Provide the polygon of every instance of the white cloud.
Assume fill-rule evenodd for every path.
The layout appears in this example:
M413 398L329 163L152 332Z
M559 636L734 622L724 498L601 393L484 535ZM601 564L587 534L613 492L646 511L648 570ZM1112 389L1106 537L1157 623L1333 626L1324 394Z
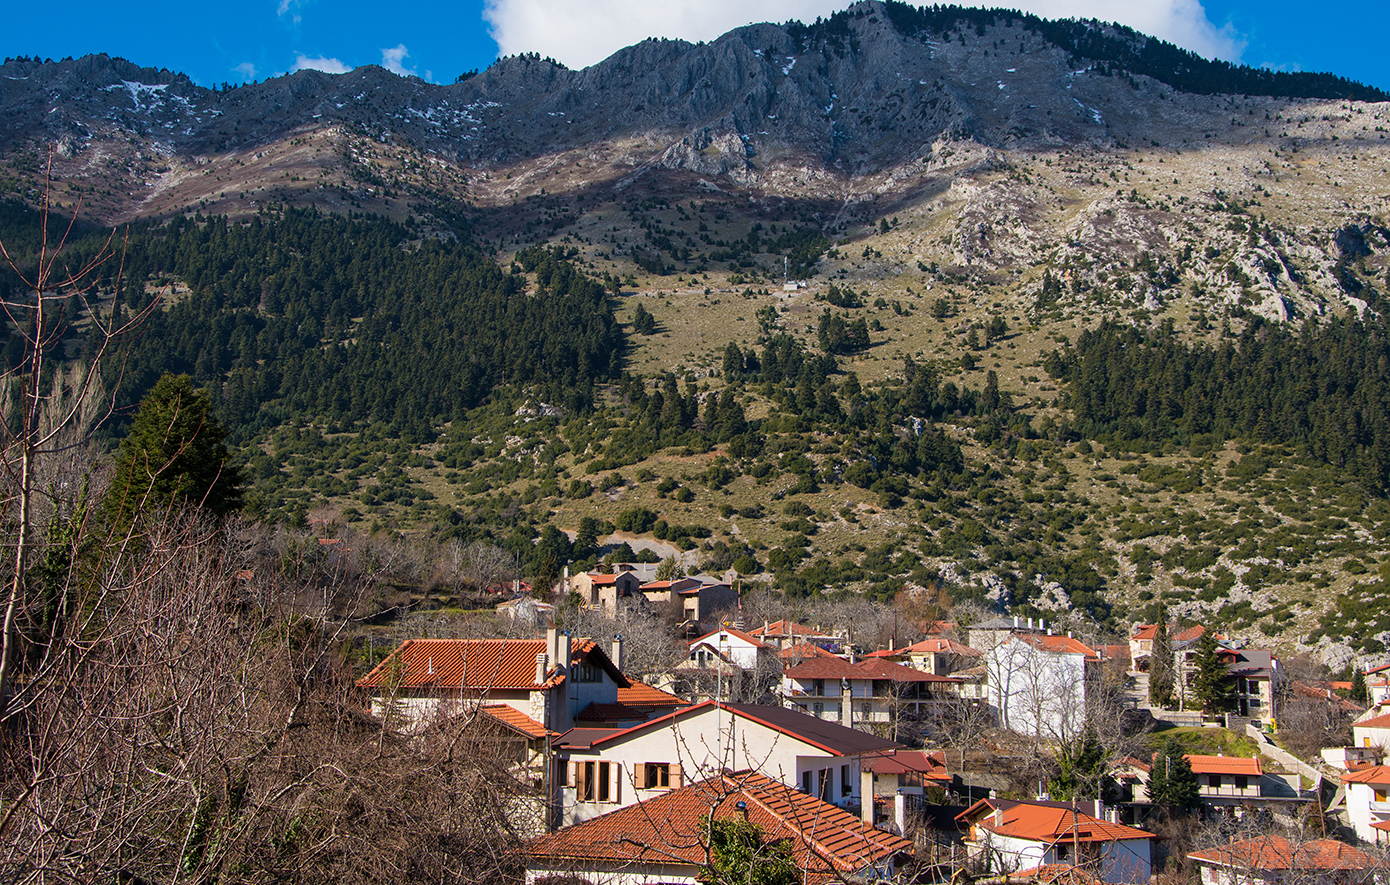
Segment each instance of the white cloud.
M393 48L381 50L382 54L381 65L389 71L400 76L418 76L416 69L412 68L406 68L403 63L409 52L403 43Z
M299 0L280 0L277 10L277 15L282 18L288 14L293 8L294 12L292 18L292 22L297 25L302 21L302 17L299 12L300 3Z
M290 74L302 70L314 70L330 74L343 74L351 71L352 67L345 64L338 59L324 56L310 57L298 53Z
M253 63L248 61L235 66L232 70L244 80L248 81L255 80L257 75L257 68Z
M596 63L619 49L650 37L679 38L692 41L709 41L734 28L754 22L783 22L793 18L809 23L819 16L826 17L848 6L847 0L616 0L485 0L484 17L503 55L534 51L577 69ZM1093 18L1115 21L1205 55L1238 62L1244 43L1229 25L1219 28L1209 20L1199 0L1018 0L1007 5L1048 18Z

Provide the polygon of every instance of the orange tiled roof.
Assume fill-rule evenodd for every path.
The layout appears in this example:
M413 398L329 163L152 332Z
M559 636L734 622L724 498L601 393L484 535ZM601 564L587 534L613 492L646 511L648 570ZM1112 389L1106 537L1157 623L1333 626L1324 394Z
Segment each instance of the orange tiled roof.
M1344 783L1360 783L1382 785L1390 784L1390 766L1382 765L1378 765L1356 770L1341 776Z
M1140 624L1130 638L1135 641L1152 640L1156 637L1157 629L1157 624Z
M545 728L543 724L510 706L505 704L486 704L478 708L479 713L486 715L519 732L533 739L556 735L557 733Z
M1015 638L1029 644L1042 651L1058 654L1079 654L1090 660L1099 660L1100 656L1096 650L1071 637L1063 635L1023 634L1016 634Z
M688 702L679 697L646 684L633 680L629 680L629 684L625 687L620 686L617 690L617 703L630 707L678 707L687 706Z
M778 620L759 628L749 631L754 636L762 637L771 636L810 636L821 637L830 635L787 620Z
M753 771L729 772L525 842L526 855L545 860L704 865L708 859L702 839L702 818L728 819L742 814L736 804L744 802L748 820L758 826L770 840L789 840L797 867L814 875L812 881L858 872L890 857L911 850L911 842L871 826L845 811Z
M1372 718L1352 723L1352 728L1390 728L1390 714L1383 714Z
M922 750L889 750L867 755L861 758L861 770L879 774L920 773L930 780L941 780L949 782L952 777L947 773L944 751L931 752Z
M1000 835L1024 840L1051 844L1062 841L1091 842L1106 842L1156 838L1152 833L1140 829L1106 821L1063 807L1022 802L994 805L992 800L981 800L957 818L965 818L983 804L987 807L1000 809L997 821L994 813L978 819L976 825Z
M1258 777L1262 775L1262 766L1259 758L1235 757L1185 754L1194 774L1219 774L1244 775Z
M762 648L767 647L765 643L753 636L743 631L728 627L724 627L720 629L712 631L687 643L687 647L691 648L709 638L723 632L740 639L752 645L757 648Z
M1198 624L1180 631L1175 631L1170 628L1170 642L1185 642L1198 638L1205 633L1205 627ZM1142 624L1137 627L1130 639L1134 641L1152 640L1156 638L1157 624Z
M1297 845L1283 836L1271 834L1191 853L1189 858L1215 865L1228 866L1253 871L1302 870L1350 870L1375 868L1377 861L1365 852L1333 839L1319 839Z
M804 642L791 645L777 652L777 656L784 661L789 661L810 658L832 658L839 659L837 655L811 643Z
M468 691L499 690L530 690L553 687L564 680L551 662L548 678L542 684L536 681L536 656L547 651L545 638L533 639L408 639L357 683L360 688L380 688L392 682L401 688L447 688ZM571 640L571 655L575 661L588 657L601 666L622 686L626 681L594 641L585 639Z
M929 638L906 647L905 652L922 654L929 653L950 653L968 656L980 656L981 652L961 643L945 638Z

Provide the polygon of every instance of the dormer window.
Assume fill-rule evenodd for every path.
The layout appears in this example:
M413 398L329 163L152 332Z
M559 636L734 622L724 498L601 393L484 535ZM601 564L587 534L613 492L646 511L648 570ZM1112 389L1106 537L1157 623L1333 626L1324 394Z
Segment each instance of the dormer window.
M596 683L602 681L602 670L590 661L579 661L574 668L574 678L576 682L583 683Z

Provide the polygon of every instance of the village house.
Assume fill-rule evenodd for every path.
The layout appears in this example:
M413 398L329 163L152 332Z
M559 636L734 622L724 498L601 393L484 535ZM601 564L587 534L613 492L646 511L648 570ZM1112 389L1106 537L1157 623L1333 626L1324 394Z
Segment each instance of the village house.
M770 646L747 633L730 627L722 627L687 643L689 661L702 668L711 668L721 665L737 667L743 669L752 669L758 666L759 658L771 653Z
M883 751L862 757L860 762L861 780L861 817L866 823L877 826L891 824L895 832L905 833L910 818L921 813L926 802L928 787L946 789L953 781L947 770L944 751L900 750Z
M636 571L619 570L614 572L586 572L564 579L565 592L578 594L581 605L611 615L616 613L620 600L630 598L637 594L643 581Z
M1390 766L1374 765L1343 774L1342 779L1346 791L1345 804L1347 817L1358 838L1365 842L1378 845L1384 842L1390 842Z
M780 692L783 704L800 712L853 727L890 733L902 721L920 719L929 705L952 693L959 682L951 677L936 676L882 659L851 661L836 657L814 657L783 670Z
M653 606L666 606L679 605L682 618L687 624L700 624L703 619L715 617L717 613L730 610L737 605L737 593L726 581L706 575L694 575L666 580L655 580L640 585L639 591Z
M1069 636L1032 633L1021 633L1000 641L986 652L986 660L989 702L996 711L1001 725L1019 734L1056 739L1077 734L1084 723L1101 677L1101 658L1100 653Z
M1380 707L1370 709L1360 720L1352 723L1353 745L1359 748L1379 749L1383 753L1386 748L1390 748L1390 713L1382 713Z
M777 707L705 701L625 729L576 727L553 741L552 748L556 759L562 822L571 823L592 818L622 806L642 802L687 783L727 769L751 769L841 807L859 809L860 759L864 754L899 748L894 742Z
M873 828L844 810L753 770L728 770L690 785L674 789L524 843L528 885L543 880L600 881L608 885L697 885L706 881L703 870L710 861L708 821L743 820L755 825L768 841L780 841L790 847L792 860L803 883L892 881L899 865L911 856L912 844L901 837Z
M942 637L925 639L902 648L881 650L866 654L864 658L879 658L902 664L932 675L949 676L960 670L976 666L981 662L982 656L979 651L950 639Z
M1079 810L1068 802L1021 802L997 799L981 799L957 817L969 827L965 843L974 861L986 872L997 875L1014 873L1039 867L1079 867L1106 883L1147 883L1151 877L1156 835L1140 829L1103 820Z
M356 684L370 693L372 713L382 719L394 718L407 730L437 716L447 716L485 704L505 704L534 721L541 728L559 732L572 727L580 713L592 704L617 705L620 690L634 686L619 670L622 642L614 641L612 658L591 639L574 639L551 628L542 639L407 639Z
M762 627L749 630L749 634L763 642L779 650L801 643L810 643L833 653L838 653L848 647L847 637L834 635L787 620L779 620L772 622L765 622Z
M1017 616L1007 617L1001 616L969 626L967 630L967 646L986 654L993 648L1010 640L1012 636L1028 634L1044 635L1047 631L1043 619L1023 618Z
M1313 882L1334 885L1380 881L1380 877L1370 877L1369 873L1384 869L1384 865L1365 852L1333 839L1319 839L1296 843L1282 835L1269 834L1187 854L1197 867L1201 885L1265 885L1278 882Z

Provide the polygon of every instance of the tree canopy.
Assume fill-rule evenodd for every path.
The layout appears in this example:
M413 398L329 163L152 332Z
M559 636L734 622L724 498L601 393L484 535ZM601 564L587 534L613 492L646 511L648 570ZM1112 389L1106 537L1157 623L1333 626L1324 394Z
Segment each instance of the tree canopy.
M132 520L145 510L191 504L220 517L240 508L242 502L241 471L229 461L225 430L212 414L210 399L205 391L195 389L189 375L164 375L142 402L117 455L115 473L107 499L108 511L118 523Z

